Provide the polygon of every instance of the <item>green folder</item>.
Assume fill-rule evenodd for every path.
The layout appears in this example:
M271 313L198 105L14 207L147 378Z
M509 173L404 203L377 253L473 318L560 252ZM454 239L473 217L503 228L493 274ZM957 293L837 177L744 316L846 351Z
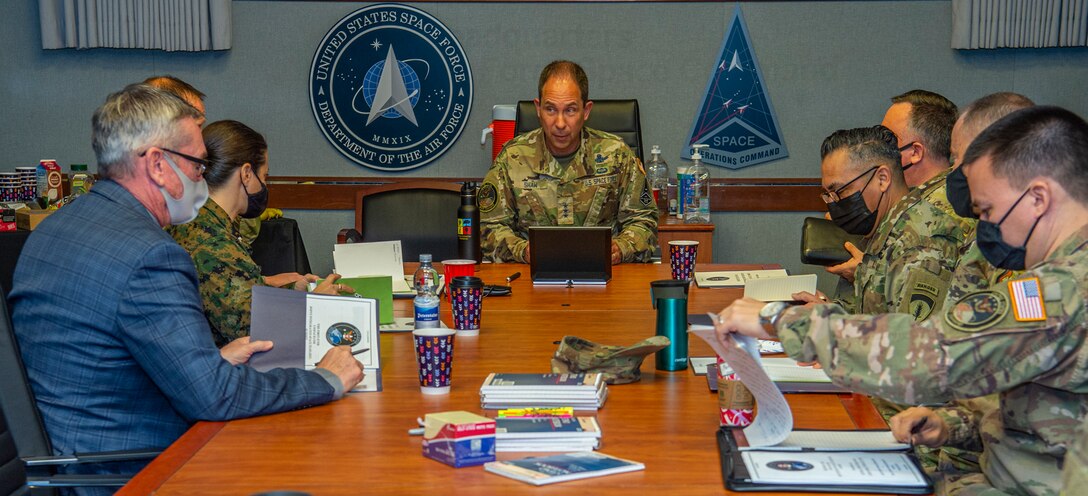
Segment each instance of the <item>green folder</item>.
M348 277L341 278L336 282L349 286L354 289L355 293L347 292L340 293L346 295L357 294L362 297L378 299L379 312L379 324L389 324L394 322L392 287L392 277L376 275L374 276Z

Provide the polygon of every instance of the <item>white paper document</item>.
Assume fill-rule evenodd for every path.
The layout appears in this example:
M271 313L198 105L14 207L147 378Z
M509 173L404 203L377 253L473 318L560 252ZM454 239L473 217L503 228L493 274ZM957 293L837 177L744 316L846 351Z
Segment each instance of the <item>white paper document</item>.
M401 241L392 241L357 243L335 244L333 253L335 272L344 277L357 277L373 275L387 275L392 277L392 290L394 294L402 294L414 292L406 281L404 270L404 262Z
M746 451L742 456L752 482L763 483L793 484L814 486L821 485L859 485L925 487L927 483L924 475L918 470L905 453L877 452L792 452Z
M910 445L896 441L891 431L837 431L815 430L795 430L783 441L773 446L752 447L748 446L738 447L740 451L758 450L763 451L822 451L826 452L843 451L905 451L910 449Z
M779 389L771 380L761 366L757 342L755 338L736 334L727 335L725 342L718 341L713 327L701 326L691 326L689 332L698 336L708 343L724 360L754 396L759 409L752 424L742 430L751 446L760 446L775 445L787 438L793 428L793 419L791 409Z
M823 369L819 369L809 366L804 366L798 365L798 362L788 357L780 358L763 358L763 367L773 382L805 382L828 383L832 382L829 376L825 373Z
M775 278L788 276L787 270L781 269L774 269L772 270L730 271L702 272L695 272L695 277L698 287L743 287L748 280L766 278Z
M816 294L817 276L813 274L749 280L744 284L744 293L745 297L767 302L772 301L793 301L792 294L803 291Z

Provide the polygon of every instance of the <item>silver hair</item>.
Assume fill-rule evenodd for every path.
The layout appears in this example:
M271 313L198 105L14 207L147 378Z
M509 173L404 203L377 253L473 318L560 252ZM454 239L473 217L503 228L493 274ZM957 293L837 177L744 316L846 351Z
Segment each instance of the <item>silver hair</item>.
M132 172L132 160L149 146L174 147L178 145L178 133L177 120L187 117L196 119L200 116L197 110L172 94L145 84L132 84L118 92L111 94L92 116L92 144L96 155L99 175L110 178L122 178Z

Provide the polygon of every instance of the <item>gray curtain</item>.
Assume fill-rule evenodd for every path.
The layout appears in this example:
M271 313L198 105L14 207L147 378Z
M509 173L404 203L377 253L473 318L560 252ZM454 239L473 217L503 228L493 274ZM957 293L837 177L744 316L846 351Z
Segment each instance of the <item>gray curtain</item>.
M225 50L231 48L231 0L38 0L39 6L43 49L77 48L82 49L103 47L157 49L168 51L194 51Z
M952 0L953 18L952 48L957 49L1030 48L1088 46L1088 0Z

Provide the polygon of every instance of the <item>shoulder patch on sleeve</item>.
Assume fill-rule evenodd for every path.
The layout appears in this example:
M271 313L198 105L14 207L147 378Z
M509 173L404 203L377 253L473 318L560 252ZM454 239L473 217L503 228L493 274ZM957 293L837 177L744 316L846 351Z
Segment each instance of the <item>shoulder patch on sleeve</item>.
M648 186L648 182L644 181L643 189L640 197L640 201L643 206L648 207L654 203L654 200Z
M939 276L927 270L916 269L909 271L906 287L908 292L903 298L900 304L899 312L911 314L917 321L922 321L929 317L934 310L944 301L951 273L943 270Z
M1012 301L1013 314L1016 321L1021 322L1044 321L1047 317L1043 296L1043 290L1038 276L1029 278L1013 280L1008 282L1009 294Z
M1003 293L992 291L982 291L969 294L962 298L950 308L946 309L944 320L951 327L957 330L969 333L975 333L992 327L1001 321L1009 311L1009 300Z
M488 212L494 209L497 204L497 191L495 185L486 181L477 194L477 202L478 206L482 212Z

